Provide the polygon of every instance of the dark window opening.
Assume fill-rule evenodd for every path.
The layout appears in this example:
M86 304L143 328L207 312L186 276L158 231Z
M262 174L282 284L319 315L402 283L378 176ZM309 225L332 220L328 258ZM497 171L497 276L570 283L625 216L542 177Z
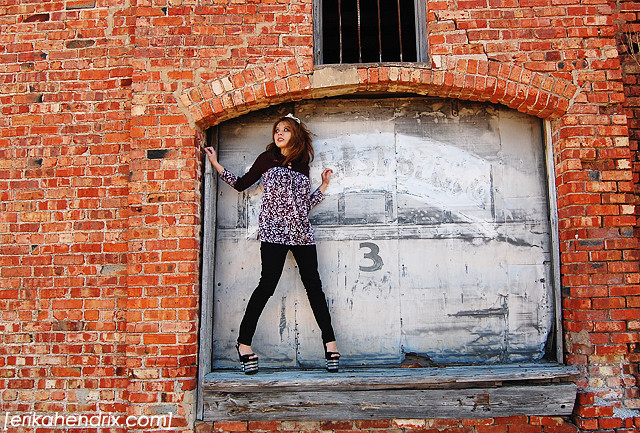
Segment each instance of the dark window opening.
M426 44L424 40L426 21L425 13L421 13L424 5L422 0L371 0L367 2L363 0L319 0L316 10L316 62L322 64L367 63L390 62L421 62L426 60Z

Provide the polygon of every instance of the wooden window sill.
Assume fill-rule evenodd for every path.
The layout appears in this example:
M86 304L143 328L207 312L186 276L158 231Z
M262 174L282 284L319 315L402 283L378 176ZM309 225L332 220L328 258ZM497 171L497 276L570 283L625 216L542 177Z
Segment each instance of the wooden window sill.
M345 368L335 375L322 370L262 370L255 376L246 376L239 370L219 370L206 375L203 388L204 406L203 421L239 420L334 420L420 418L483 418L514 415L565 416L571 414L578 388L570 379L578 373L577 368L550 363L513 364L408 368L391 367L371 368Z

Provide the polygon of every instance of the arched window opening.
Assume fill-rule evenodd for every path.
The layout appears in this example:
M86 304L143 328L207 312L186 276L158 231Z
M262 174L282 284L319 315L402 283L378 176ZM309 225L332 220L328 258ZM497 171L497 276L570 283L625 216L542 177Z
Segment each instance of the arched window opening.
M552 252L542 127L539 119L497 105L430 98L383 98L379 99L338 99L305 101L264 109L221 124L210 137L217 142L221 164L242 175L270 140L272 121L290 111L305 122L313 134L316 158L311 167L312 188L318 185L322 168L332 168L335 172L325 200L311 214L318 244L321 273L345 366L397 365L412 360L423 365L462 363L501 363L535 361L546 357L554 326ZM235 345L238 324L247 300L260 277L259 246L256 238L261 189L259 184L240 194L220 181L214 202L204 204L208 208L215 207L215 259L212 272L213 332L212 369L236 368ZM261 353L261 365L276 368L318 368L323 360L321 340L293 261L290 257L277 290L264 311L254 341L254 349Z

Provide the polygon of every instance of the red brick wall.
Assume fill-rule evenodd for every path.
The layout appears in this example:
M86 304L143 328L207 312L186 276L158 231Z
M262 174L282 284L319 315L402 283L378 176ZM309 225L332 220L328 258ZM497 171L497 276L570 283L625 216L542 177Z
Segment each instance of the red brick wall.
M633 165L634 180L636 200L636 216L640 215L640 181L640 157L638 145L640 141L640 66L636 61L640 62L640 54L637 53L631 61L627 56L625 60L624 70L626 102L625 107L627 108L626 112L629 120L630 136L630 147L633 153L632 161ZM640 13L637 13L635 28L640 35L640 24L637 23L640 19ZM640 232L636 232L638 237L640 237ZM639 228L637 224L636 228Z
M125 356L126 267L129 187L128 172L132 60L131 34L136 17L118 1L0 1L0 202L0 412L126 412L127 374Z
M480 419L448 420L444 419L436 420L398 420L303 422L293 422L289 421L275 422L219 422L211 424L199 424L196 433L227 432L276 432L297 431L327 433L333 432L337 433L358 432L363 431L373 433L514 433L574 433L578 432L577 427L566 422L562 418L546 417L511 416L507 417Z
M203 138L202 128L274 103L357 91L398 91L497 102L551 121L560 224L564 320L567 362L581 367L580 393L573 420L582 431L632 431L640 422L631 410L640 409L637 380L640 348L640 289L636 210L638 187L638 70L627 57L618 55L621 25L637 19L637 2L522 0L430 1L428 29L433 68L364 68L330 86L313 80L311 1L117 0L0 0L0 282L0 413L37 412L144 414L175 412L174 429L188 431L194 429L199 282L200 193L201 169L196 143ZM199 431L395 431L414 430L451 432L576 431L560 418L515 417L501 419L362 423L328 420L324 423L248 423L198 424Z
M636 218L635 235L636 239L640 238L640 192L640 154L638 146L640 139L640 46L636 45L640 42L640 5L636 2L624 1L619 4L616 17L617 31L617 38L621 54L621 58L625 96L624 106L629 128L629 145L631 153L631 160L633 177L635 213ZM636 339L629 343L629 365L624 367L628 373L635 377L636 385L640 385L640 343ZM640 290L637 290L634 297L627 297L627 303L637 308L640 306L637 296ZM640 316L636 315L636 319L629 327L637 334L640 330L640 325L637 321ZM638 388L628 391L634 398L639 399Z
M628 120L630 147L632 154L632 161L636 210L636 216L639 216L640 192L640 160L638 152L638 143L640 139L640 48L638 44L640 40L640 6L637 2L623 1L618 9L617 23L617 38L621 56L623 79L625 95L625 113ZM640 225L636 225L636 230L640 229ZM637 232L637 237L640 237L640 232Z

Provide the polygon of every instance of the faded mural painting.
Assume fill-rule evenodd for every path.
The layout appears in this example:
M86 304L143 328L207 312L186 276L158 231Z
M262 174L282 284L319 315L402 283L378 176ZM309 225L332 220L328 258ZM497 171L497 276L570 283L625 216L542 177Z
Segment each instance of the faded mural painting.
M344 366L399 364L411 351L437 363L488 363L538 360L544 356L553 321L550 226L541 120L500 106L431 98L395 98L391 99L334 99L306 101L255 112L217 126L220 162L234 173L243 174L270 140L272 122L278 116L293 111L313 132L316 157L311 167L312 188L319 185L322 168L335 170L325 200L312 211L324 288L331 309ZM217 208L213 349L213 368L235 367L234 344L243 309L260 276L257 234L257 221L261 196L260 183L241 194L219 181L217 203L206 203ZM321 339L291 256L279 285L261 318L253 345L265 367L319 367L323 357Z

